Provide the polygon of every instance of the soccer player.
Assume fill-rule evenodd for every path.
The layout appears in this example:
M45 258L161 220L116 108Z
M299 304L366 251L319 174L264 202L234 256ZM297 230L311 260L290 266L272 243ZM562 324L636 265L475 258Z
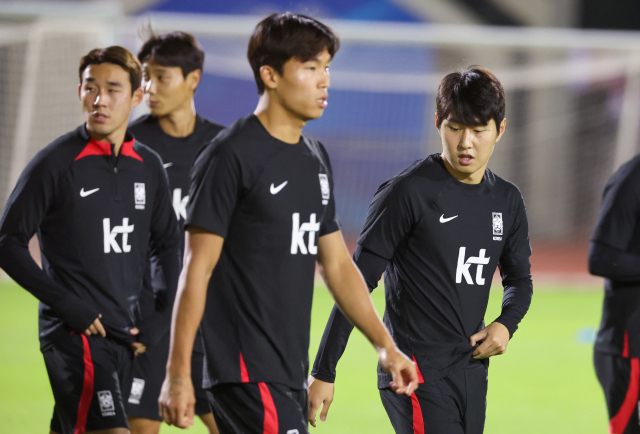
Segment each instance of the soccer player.
M41 348L55 399L51 432L65 434L92 432L122 434L129 432L122 392L131 383L131 369L134 355L145 352L145 342L153 342L170 316L180 269L178 224L172 207L167 176L159 156L133 138L126 128L130 112L143 100L141 65L135 56L122 47L113 46L103 49L94 49L81 59L79 95L85 124L57 139L38 153L26 167L8 201L0 226L0 266L17 282L40 300L39 323ZM154 251L165 289L158 294L158 304L164 306L140 324L136 314L143 276L150 248ZM40 241L43 269L34 262L28 250L28 240L37 233ZM138 336L149 337L140 342Z
M636 156L618 169L608 182L604 190L601 209L591 241L589 256L589 269L592 274L606 278L602 318L594 348L594 360L596 373L604 392L610 421L609 432L613 434L629 434L640 433L639 411L640 353L640 156Z
M172 327L171 353L160 399L164 421L186 428L193 420L193 392L190 373L191 347L201 318L214 416L221 433L307 434L307 384L310 317L316 260L339 306L376 347L383 367L393 375L395 392L411 394L418 379L412 362L398 350L373 307L364 282L347 251L336 218L331 167L323 145L300 132L307 121L320 117L327 104L330 63L339 46L339 40L326 25L300 14L272 14L257 25L249 41L248 55L260 96L255 113L241 119L218 135L198 156L192 174L188 211L185 260Z
M436 98L437 108L435 123L442 140L442 152L416 162L380 186L374 197L354 254L355 260L371 291L375 288L384 271L386 300L385 321L399 348L417 362L420 387L412 397L397 395L389 389L391 378L382 370L378 369L378 385L382 402L397 433L464 434L482 433L484 427L488 371L488 357L504 353L509 341L529 307L532 295L529 255L528 227L524 203L517 187L487 169L489 159L506 126L504 89L498 79L484 68L473 68L449 74L441 81ZM323 406L320 419L324 421L333 397L336 366L346 346L352 326L334 306L327 324L309 381L310 421L315 427L316 412ZM485 328L484 317L495 267L500 266L504 291L502 314Z
M194 94L202 76L204 61L204 52L193 36L182 32L174 32L163 35L152 34L139 51L138 56L143 68L143 87L146 101L151 113L136 120L128 127L134 136L150 147L160 155L168 174L175 214L182 229L186 216L190 171L197 152L224 128L195 113ZM158 402L161 387L165 376L170 336L167 319L166 333L144 353L135 359L133 379L126 407L132 434L150 434L159 432L161 423ZM197 333L195 340L191 374L196 392L195 412L205 424L211 434L218 433L206 393L202 386L204 353L201 335ZM154 311L155 302L152 290L143 291L142 306L143 316ZM181 237L181 252L185 238Z

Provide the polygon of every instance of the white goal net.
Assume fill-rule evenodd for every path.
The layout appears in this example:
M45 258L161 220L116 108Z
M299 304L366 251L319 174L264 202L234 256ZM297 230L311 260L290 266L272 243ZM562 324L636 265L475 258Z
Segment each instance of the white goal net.
M486 66L501 79L507 92L507 132L496 148L490 164L493 171L520 186L527 204L532 240L571 241L587 239L598 211L603 185L616 168L638 152L640 111L640 35L610 32L328 21L342 38L342 46L332 64L329 106L321 119L310 122L304 130L324 143L331 157L335 175L338 210L345 234L353 238L360 231L369 203L378 185L417 159L442 149L434 124L435 94L439 81L449 72L474 64ZM195 97L199 113L225 125L253 111L258 97L246 56L248 36L261 17L197 16L174 14L160 14L111 22L43 20L21 27L20 33L0 24L0 189L5 199L24 165L38 149L82 122L77 95L77 67L80 57L94 47L116 42L136 52L140 45L137 29L149 18L157 32L180 30L194 33L206 51L205 75Z

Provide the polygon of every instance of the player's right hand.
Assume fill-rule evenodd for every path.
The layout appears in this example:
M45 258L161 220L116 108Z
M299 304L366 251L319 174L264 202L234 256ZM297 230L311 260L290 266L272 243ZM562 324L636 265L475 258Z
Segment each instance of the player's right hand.
M83 333L88 336L95 334L99 334L103 337L106 337L106 332L104 328L99 319L103 316L100 313L98 317L94 321Z
M160 417L169 425L174 425L183 429L189 428L193 424L195 409L195 396L192 381L190 375L176 374L166 376L163 383L159 399Z
M378 350L379 358L382 367L392 376L392 380L390 384L392 390L399 394L405 394L409 396L418 388L418 378L416 368L413 362L395 346L392 349L382 348Z
M312 426L316 428L316 413L322 405L322 410L320 416L320 420L324 422L326 420L329 408L333 400L334 392L334 383L330 383L322 381L310 376L308 380L309 417L309 421Z

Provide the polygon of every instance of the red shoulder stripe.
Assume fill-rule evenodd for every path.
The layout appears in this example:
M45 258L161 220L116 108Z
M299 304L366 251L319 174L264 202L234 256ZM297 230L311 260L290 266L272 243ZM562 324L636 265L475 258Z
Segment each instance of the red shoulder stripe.
M91 138L85 147L80 154L76 157L74 161L76 161L82 158L87 156L98 155L111 155L111 147L109 143L101 142L92 138Z
M121 149L121 153L122 155L137 159L140 161L144 160L137 154L133 148L134 142L135 144L135 139L130 140L132 141L124 142Z

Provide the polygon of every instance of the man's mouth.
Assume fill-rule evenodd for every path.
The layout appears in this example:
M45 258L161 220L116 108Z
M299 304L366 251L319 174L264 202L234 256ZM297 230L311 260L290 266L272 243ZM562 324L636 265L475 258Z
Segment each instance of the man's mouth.
M458 158L460 164L465 166L469 165L473 162L474 158L474 157L468 154L460 154L459 153Z
M318 105L322 108L326 108L328 106L328 102L327 101L328 97L324 96L326 97L319 98L317 101Z

